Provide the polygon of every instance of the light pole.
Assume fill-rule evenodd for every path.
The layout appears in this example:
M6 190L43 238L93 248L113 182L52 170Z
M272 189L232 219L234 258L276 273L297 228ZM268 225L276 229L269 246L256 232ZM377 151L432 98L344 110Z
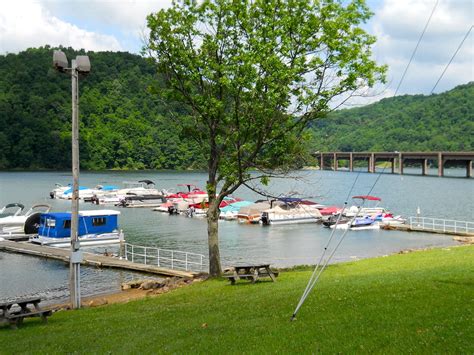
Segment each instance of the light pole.
M80 243L78 239L78 224L79 202L79 195L78 191L79 183L79 113L78 105L79 97L79 74L87 75L90 71L90 62L88 56L78 56L71 61L71 67L68 68L68 61L64 52L55 50L53 54L53 65L59 72L70 73L72 84L72 165L73 185L72 198L71 221L71 244L70 267L70 295L72 308L77 309L81 307L80 280L80 263L82 260L82 253L80 249Z

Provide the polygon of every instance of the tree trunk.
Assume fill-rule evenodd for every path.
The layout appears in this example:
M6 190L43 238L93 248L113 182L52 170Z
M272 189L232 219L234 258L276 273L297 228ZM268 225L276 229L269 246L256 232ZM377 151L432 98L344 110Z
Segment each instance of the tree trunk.
M219 247L218 232L219 205L218 199L214 199L210 198L208 211L207 215L208 229L208 236L209 258L209 273L211 277L220 276L222 272L221 268Z

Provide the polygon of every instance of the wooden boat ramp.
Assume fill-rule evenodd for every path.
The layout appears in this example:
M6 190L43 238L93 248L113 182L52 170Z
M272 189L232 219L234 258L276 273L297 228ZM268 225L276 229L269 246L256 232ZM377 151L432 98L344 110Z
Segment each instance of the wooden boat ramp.
M114 268L133 271L148 273L164 276L171 276L185 278L193 278L198 275L196 272L179 270L143 263L138 263L112 256L100 255L83 251L83 259L81 263L83 265ZM5 240L0 242L0 251L4 251L9 252L29 255L43 257L52 259L61 260L68 263L70 258L70 249L64 249L38 245L27 242L18 242Z

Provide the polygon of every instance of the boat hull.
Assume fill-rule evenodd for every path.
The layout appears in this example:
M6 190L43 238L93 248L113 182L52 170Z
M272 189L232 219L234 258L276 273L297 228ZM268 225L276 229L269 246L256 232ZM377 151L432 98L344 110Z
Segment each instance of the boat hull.
M81 246L98 246L103 245L118 244L125 240L122 232L112 232L114 233L95 234L83 235L78 238ZM64 238L56 238L41 236L36 235L28 241L32 243L41 245L48 246L63 248L70 247L71 243L70 237Z

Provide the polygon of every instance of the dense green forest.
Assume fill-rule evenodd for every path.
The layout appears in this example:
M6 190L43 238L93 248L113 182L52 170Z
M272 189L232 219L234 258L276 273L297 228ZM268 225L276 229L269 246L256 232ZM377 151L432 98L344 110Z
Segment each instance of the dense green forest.
M474 82L457 87L447 92L428 96L420 95L406 95L383 99L376 103L362 107L349 109L339 110L314 123L314 149L322 151L468 151L474 150Z
M172 169L203 168L203 161L199 158L192 140L182 138L174 120L183 114L177 106L169 108L150 92L150 87L160 82L153 65L139 56L128 53L100 52L88 52L91 62L91 73L79 81L80 103L80 145L81 169ZM70 76L56 72L52 65L52 48L46 47L0 57L0 169L22 168L27 169L59 169L69 167L71 159L71 81ZM69 59L85 52L62 48ZM174 114L165 113L171 110Z
M162 82L152 63L137 55L123 52L88 52L92 67L91 75L80 79L80 144L82 169L200 169L206 166L192 139L181 132L176 122L185 114L179 104L170 104L159 100L150 89ZM314 141L307 149L352 151L371 150L452 150L473 150L474 122L474 82L437 95L396 96L365 107L338 111L313 123ZM18 53L0 56L0 169L62 169L70 167L71 125L71 81L69 76L55 71L52 66L52 48L47 46ZM63 47L69 59L85 52Z

